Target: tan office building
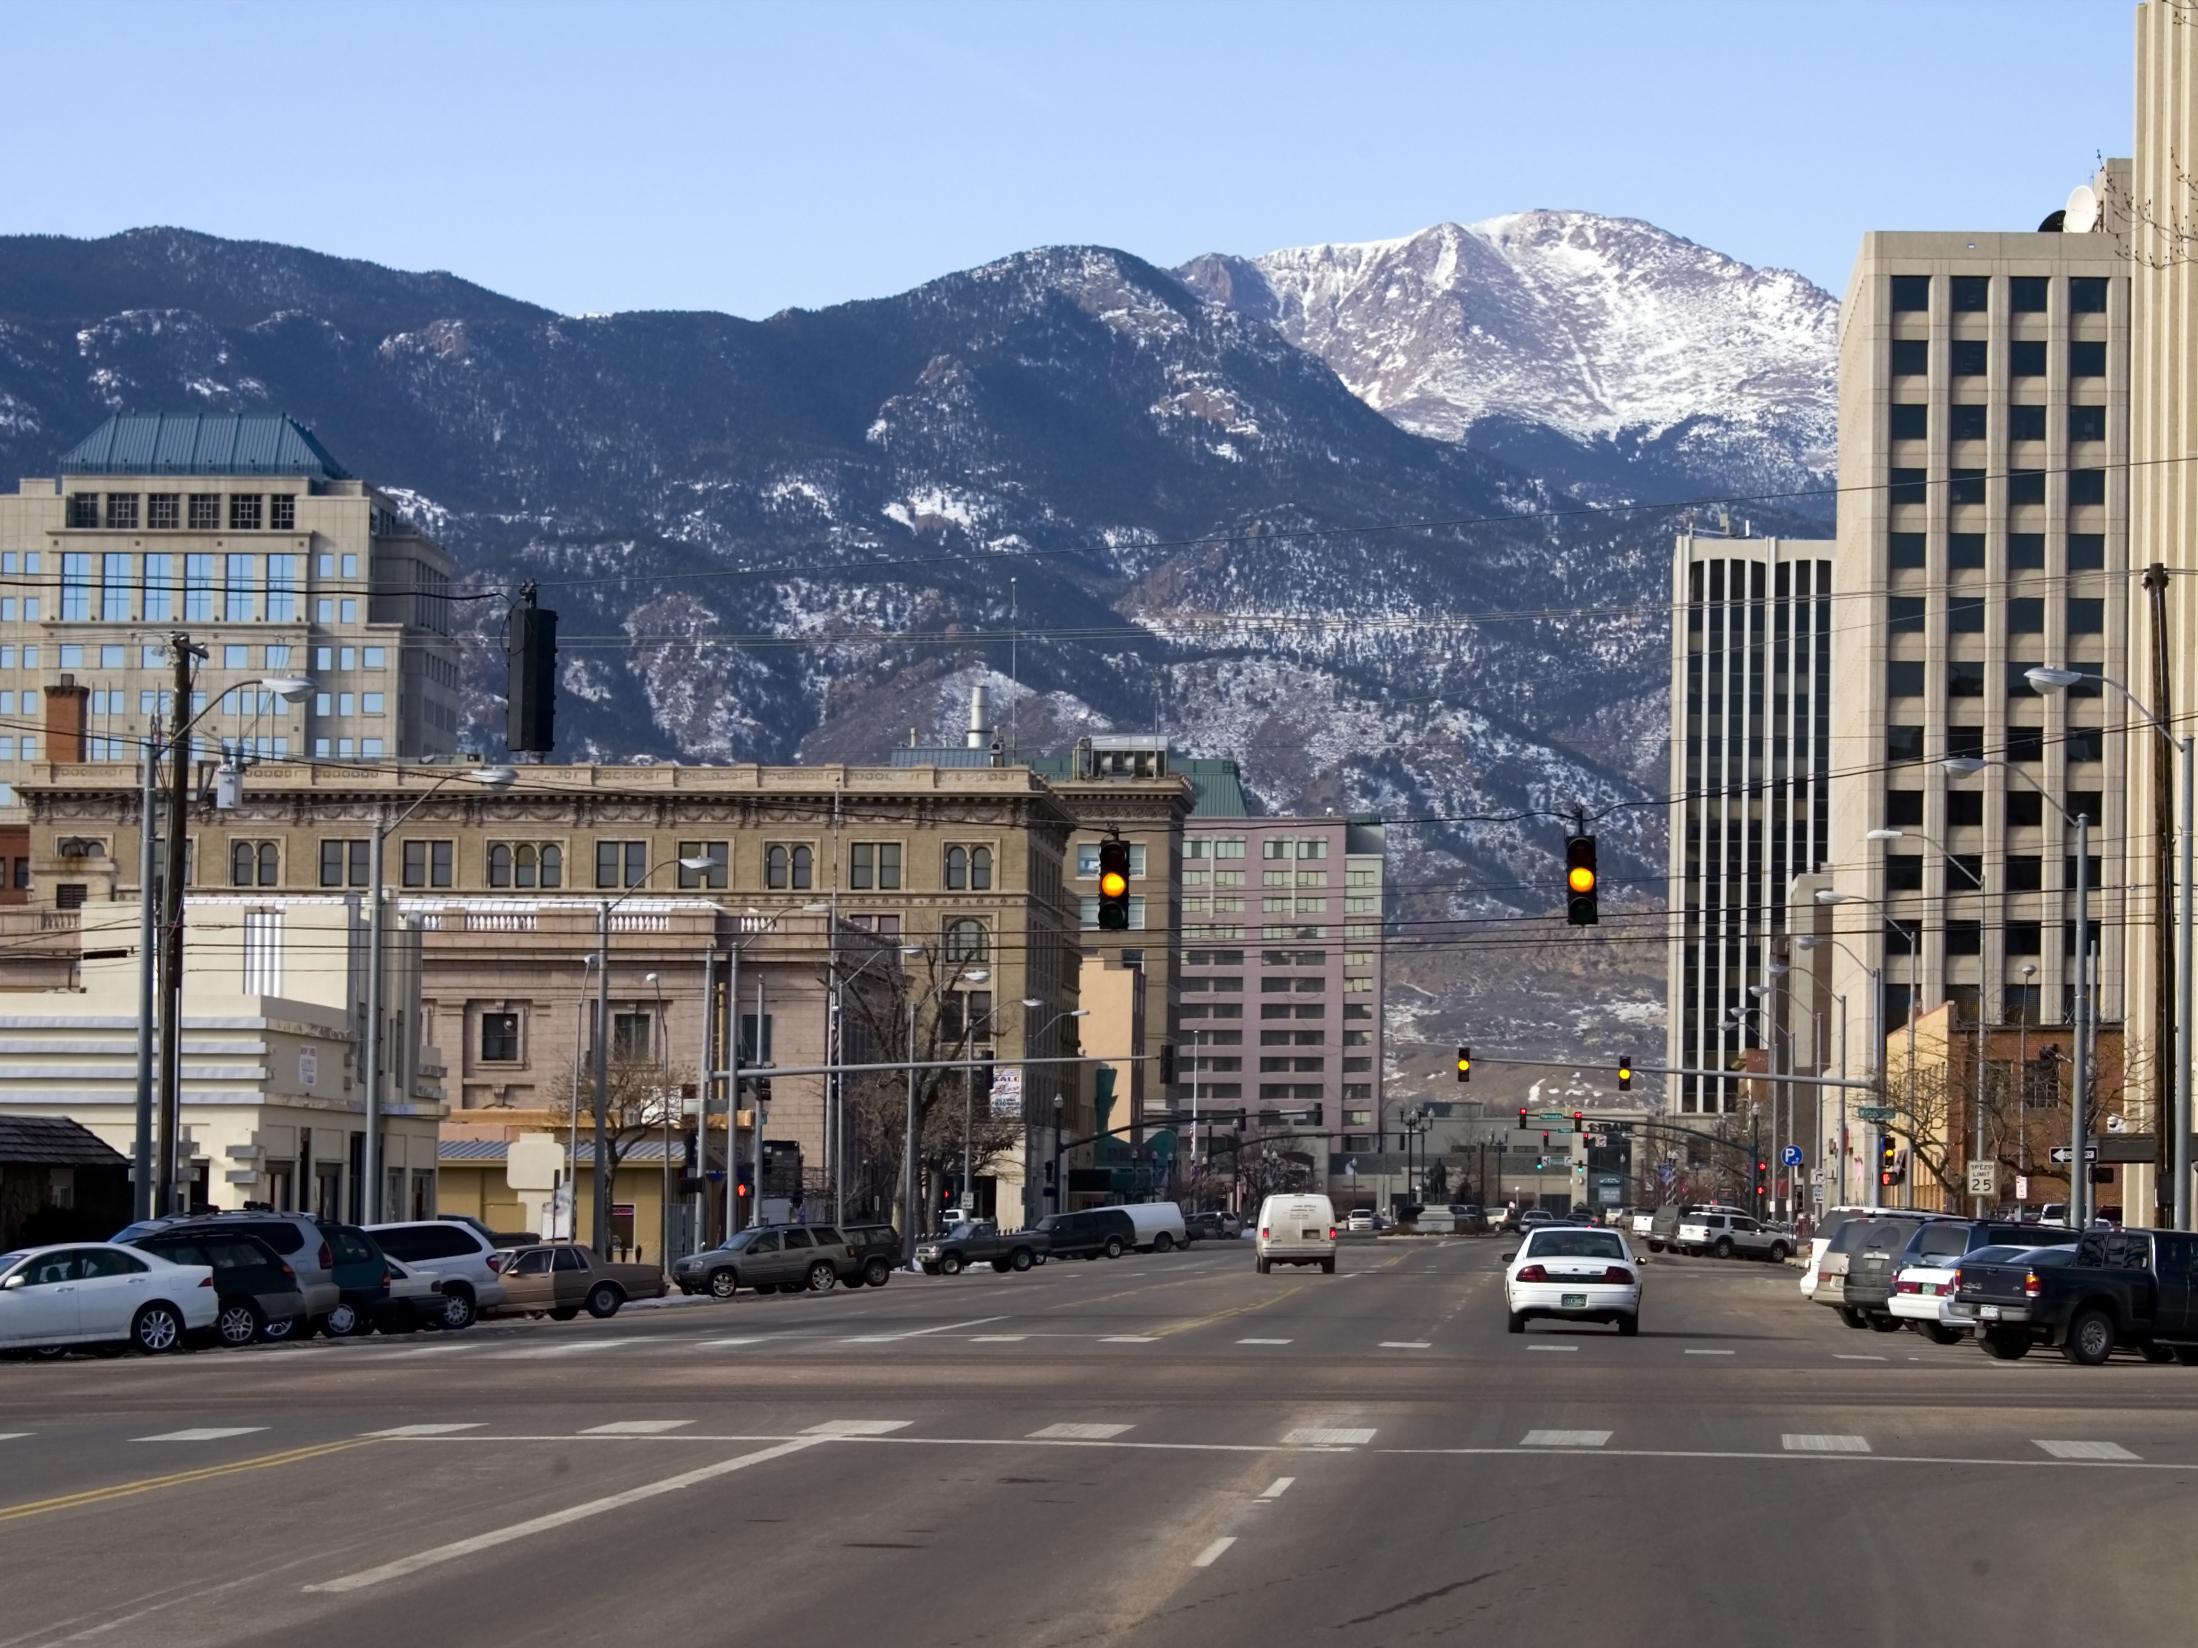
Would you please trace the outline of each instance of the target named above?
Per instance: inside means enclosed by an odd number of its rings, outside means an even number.
[[[2126,679],[2128,619],[2129,279],[2120,244],[2108,233],[1867,234],[1844,303],[1840,365],[1839,560],[1854,581],[1839,592],[1834,637],[1830,881],[1845,898],[1832,932],[1862,960],[1837,952],[1831,987],[1857,1005],[1869,999],[1864,965],[1882,968],[1884,1030],[1950,1000],[1964,1022],[2062,1022],[2073,1009],[2073,831],[2061,811],[2090,818],[2097,1006],[2107,1022],[2122,1017],[2124,895],[2116,844],[2125,833],[2123,711],[2095,689],[2040,693],[2024,672],[2042,663]],[[1981,757],[1992,764],[1970,777],[1949,776],[1947,757]],[[1879,915],[1917,935],[1915,958]]]
[[[0,824],[15,818],[13,783],[42,761],[40,690],[67,680],[86,688],[86,757],[130,767],[154,718],[172,714],[171,634],[185,632],[201,653],[192,707],[207,710],[193,736],[201,759],[237,747],[261,757],[388,759],[446,754],[455,747],[459,698],[456,648],[449,634],[450,557],[406,520],[392,499],[349,474],[305,428],[278,414],[117,414],[61,456],[55,477],[24,479],[0,507]],[[259,685],[268,676],[310,680],[312,691],[295,704]]]

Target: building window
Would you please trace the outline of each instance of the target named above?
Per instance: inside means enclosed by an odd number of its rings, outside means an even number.
[[[2095,571],[2104,569],[2104,535],[2097,533],[2069,533],[2067,541],[2067,566],[2069,571]]]
[[[2069,764],[2087,764],[2100,762],[2103,758],[2103,730],[2097,727],[2068,729],[2064,743],[2065,759]]]
[[[2042,727],[2012,725],[2006,730],[2005,759],[2011,762],[2039,762],[2043,760],[2044,747]]]
[[[1919,660],[1894,660],[1887,663],[1887,692],[1890,697],[1920,696],[1924,689],[1924,663]]]
[[[1989,415],[1986,405],[1965,403],[1948,407],[1950,436],[1955,440],[1983,440],[1989,437]]]
[[[768,890],[809,890],[813,884],[814,851],[808,846],[800,844],[772,843],[765,850],[765,881]]]
[[[1949,789],[1947,796],[1947,823],[1956,826],[1974,826],[1983,824],[1983,793],[1963,789]]]
[[[1077,844],[1076,875],[1078,879],[1094,879],[1099,873],[1100,842],[1087,842]],[[1128,843],[1130,862],[1130,876],[1141,879],[1146,873],[1146,845],[1141,842]],[[1279,852],[1274,850],[1277,846],[1288,847],[1286,842],[1269,842],[1266,857],[1287,857],[1287,851]],[[1239,852],[1236,856],[1241,856],[1241,842]],[[1224,853],[1215,856],[1231,856]]]
[[[1927,497],[1926,472],[1922,467],[1906,466],[1892,466],[1888,472],[1888,488],[1890,501],[1895,504],[1923,504]]]
[[[2049,285],[2048,277],[2032,276],[2014,276],[2009,280],[2009,308],[2012,313],[2047,313]]]
[[[647,872],[647,843],[640,841],[614,841],[598,841],[596,848],[595,886],[601,888],[640,886]]]
[[[2045,475],[2043,471],[2019,470],[2010,472],[2008,479],[2008,501],[2011,506],[2030,505],[2042,505],[2045,501]]]
[[[299,612],[298,599],[300,572],[302,557],[294,555],[270,555],[267,559],[266,616],[269,622],[295,622]]]
[[[1982,661],[1954,660],[1947,664],[1947,691],[1949,698],[1982,698],[1985,694],[1985,666]]]
[[[1918,403],[1895,403],[1890,408],[1890,437],[1897,440],[1909,439],[1923,440],[1928,438],[1929,413],[1927,404]]]
[[[2072,468],[2068,473],[2069,501],[2071,505],[2102,504],[2106,501],[2106,472],[2102,467]]]
[[[1956,340],[1949,347],[1949,364],[1951,376],[1957,379],[1986,377],[1989,369],[1988,345],[1982,340]]]
[[[1887,625],[1889,637],[1896,639],[1903,634],[1921,635],[1925,628],[1927,607],[1925,596],[1894,595],[1887,598]]]
[[[2009,346],[2009,377],[2016,379],[2043,378],[2046,374],[2046,343],[2040,340],[2012,340]]]
[[[191,531],[208,532],[220,530],[219,510],[220,498],[218,494],[190,494],[188,500],[188,524]]]
[[[2071,442],[2102,441],[2106,438],[2106,407],[2102,405],[2072,405],[2068,409],[2068,437]]]
[[[972,919],[957,919],[947,924],[944,935],[945,958],[950,963],[983,963],[987,952],[987,933],[982,923]]]
[[[2011,854],[2004,860],[2006,886],[2009,891],[2042,891],[2042,857],[2035,854]]]
[[[236,841],[231,845],[231,885],[238,887],[271,887],[278,884],[278,850],[274,842]]]
[[[412,841],[403,844],[403,885],[409,888],[450,888],[453,884],[454,842],[448,840]]]
[[[948,890],[990,890],[992,883],[992,865],[990,848],[982,846],[969,847],[950,846],[945,855],[945,879]]]
[[[1887,792],[1886,824],[1893,827],[1920,826],[1923,821],[1923,792],[1919,790],[1895,789]]]
[[[1920,854],[1888,854],[1885,863],[1885,886],[1889,892],[1920,891],[1923,887],[1923,860]]]
[[[1947,629],[1950,634],[1972,633],[1981,634],[1985,631],[1986,604],[1982,596],[1978,596],[1949,602],[1947,617]]]
[[[291,494],[275,494],[269,498],[269,529],[280,531],[293,531],[296,524],[295,511],[296,497]]]
[[[1924,730],[1922,726],[1910,724],[1890,724],[1887,729],[1887,761],[1896,764],[1921,762],[1924,758]]]
[[[2101,634],[2104,630],[2104,601],[2099,598],[2070,598],[2067,603],[2067,627],[2070,634]]]
[[[860,890],[897,890],[901,885],[901,846],[898,842],[866,843],[857,842],[850,845],[849,886]]]
[[[1985,313],[1989,309],[1990,276],[1957,275],[1950,278],[1950,310],[1956,313]]]
[[[2044,629],[2044,601],[2039,598],[2014,598],[2007,603],[2008,620],[2007,625],[2010,634],[2042,634]]]
[[[517,1012],[484,1012],[480,1019],[480,1061],[486,1063],[515,1063],[520,1059],[519,1036],[519,1020]]]
[[[614,1013],[611,1053],[614,1058],[631,1061],[648,1058],[653,1052],[654,1043],[650,1013],[643,1011]],[[744,1050],[742,1062],[750,1062]]]
[[[131,493],[113,493],[106,495],[106,524],[109,529],[136,530],[138,526],[138,495]]]
[[[1975,920],[1948,920],[1945,925],[1945,950],[1947,955],[1962,956],[1973,956],[1981,954],[1981,926]]]
[[[1953,504],[1983,504],[1986,500],[1985,472],[1981,468],[1958,467],[1949,471],[1949,501]]]
[[[369,882],[369,842],[364,839],[324,839],[320,843],[320,871],[319,884],[324,887],[365,887]]]
[[[148,494],[147,527],[151,530],[176,530],[180,524],[180,498],[178,494],[164,493]]]
[[[74,883],[64,883],[55,886],[55,907],[59,910],[79,910],[86,904],[88,888],[86,884]]]
[[[259,530],[262,522],[262,496],[257,494],[236,494],[229,497],[229,530]]]
[[[2107,308],[2107,280],[2103,277],[2074,277],[2069,280],[2069,309],[2071,313],[2105,313]]]
[[[2011,570],[2042,570],[2045,564],[2044,534],[2025,532],[2008,534],[2008,565]]]
[[[707,859],[707,868],[693,869],[683,862],[677,872],[679,887],[684,890],[723,890],[727,888],[729,877],[729,843],[722,841],[688,841],[679,843],[679,859]]]
[[[69,496],[68,525],[72,528],[96,528],[99,524],[99,495],[95,493],[76,493]]]
[[[2042,405],[2011,405],[2007,411],[2010,439],[2016,442],[2045,440],[2047,408]]]
[[[1927,312],[1929,308],[1930,277],[1926,275],[1893,275],[1891,279],[1891,308],[1893,312]]]
[[[1890,534],[1889,561],[1891,568],[1898,570],[1923,570],[1927,564],[1927,548],[1925,534],[1917,532],[1895,532]]]
[[[215,571],[215,557],[210,554],[191,554],[186,557],[185,621],[209,621],[217,616],[214,599]]]
[[[1948,534],[1948,564],[1953,569],[1982,570],[1987,565],[1986,539],[1984,533],[1960,532]]]
[[[2104,377],[2106,372],[2106,347],[2103,342],[2072,340],[2069,346],[2069,376],[2073,379],[2088,379]]]
[[[1924,376],[1928,371],[1928,344],[1926,340],[1895,339],[1891,343],[1890,367],[1893,375]]]

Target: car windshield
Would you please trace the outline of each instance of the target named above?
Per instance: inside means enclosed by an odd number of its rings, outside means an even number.
[[[967,1238],[989,1232],[990,1227],[982,1223],[965,1221],[958,1223],[951,1227],[947,1234],[956,1238]]]
[[[1624,1248],[1616,1234],[1599,1231],[1557,1230],[1538,1233],[1530,1239],[1526,1251],[1528,1256],[1536,1258],[1562,1257],[1618,1259],[1624,1257]]]
[[[2015,1245],[1996,1245],[1978,1249],[1958,1258],[1962,1266],[2007,1263],[2028,1249]],[[1917,1261],[1922,1264],[1934,1264],[1939,1262],[1930,1258]]]

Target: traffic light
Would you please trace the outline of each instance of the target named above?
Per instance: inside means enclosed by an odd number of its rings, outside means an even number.
[[[1565,848],[1566,862],[1567,916],[1570,925],[1596,925],[1599,919],[1597,903],[1598,885],[1595,837],[1588,835],[1574,835],[1567,838]]]
[[[507,748],[513,752],[549,753],[553,748],[557,658],[557,613],[536,606],[534,585],[521,586],[521,604],[513,605],[507,616]]]
[[[1528,1108],[1522,1104],[1518,1109],[1518,1125],[1521,1130],[1526,1130],[1528,1123]]]
[[[736,1195],[744,1204],[753,1193],[753,1165],[743,1161],[736,1166]]]
[[[1572,1114],[1573,1128],[1576,1135],[1584,1135],[1584,1113],[1576,1109]]]
[[[1459,1084],[1469,1084],[1471,1069],[1471,1051],[1469,1046],[1461,1045],[1457,1047],[1456,1062],[1456,1076]]]
[[[1757,1174],[1756,1194],[1758,1198],[1766,1198],[1768,1194],[1768,1177],[1769,1165],[1767,1160],[1758,1160],[1756,1168]]]
[[[1174,1044],[1164,1042],[1159,1049],[1160,1081],[1163,1088],[1174,1086],[1177,1080],[1177,1050]]]
[[[1629,1055],[1620,1057],[1617,1074],[1619,1091],[1623,1092],[1630,1091],[1633,1074],[1633,1062]]]
[[[1543,1131],[1541,1135],[1541,1142],[1542,1148],[1546,1151],[1550,1147],[1551,1137],[1549,1131]]]
[[[1888,1133],[1880,1136],[1880,1185],[1890,1186],[1900,1183],[1903,1175],[1898,1144],[1894,1136]]]
[[[1098,927],[1106,931],[1127,931],[1130,925],[1129,880],[1130,874],[1130,845],[1117,838],[1110,838],[1099,843],[1099,880]]]

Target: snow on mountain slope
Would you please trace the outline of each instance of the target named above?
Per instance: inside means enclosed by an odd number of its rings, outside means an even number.
[[[1413,432],[1506,454],[1548,450],[1551,432],[1577,447],[1569,479],[1620,492],[1696,487],[1713,480],[1773,490],[1806,486],[1832,467],[1837,300],[1790,271],[1756,269],[1638,220],[1539,209],[1468,224],[1442,223],[1401,239],[1283,249],[1253,259],[1207,254],[1177,271],[1188,284],[1321,356],[1364,401]]]

